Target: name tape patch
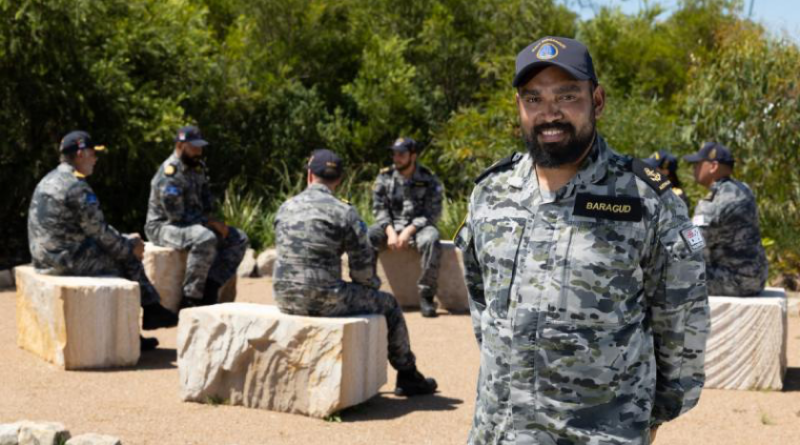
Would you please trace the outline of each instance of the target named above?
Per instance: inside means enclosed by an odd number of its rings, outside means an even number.
[[[701,232],[699,228],[694,227],[685,229],[680,232],[685,242],[692,252],[697,252],[695,251],[702,250],[705,246],[705,242]]]
[[[602,196],[583,193],[578,193],[576,197],[573,215],[606,219],[620,221],[628,221],[637,222],[642,220],[642,204],[640,198],[620,196],[615,197],[611,196]]]

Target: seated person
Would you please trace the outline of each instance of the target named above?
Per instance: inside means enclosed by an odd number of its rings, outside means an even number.
[[[677,175],[678,163],[678,158],[666,150],[659,150],[647,158],[642,160],[647,165],[655,169],[661,174],[667,177],[670,182],[673,193],[683,200],[688,210],[690,207],[690,202],[686,194],[683,190],[679,179]]]
[[[34,192],[28,215],[28,234],[33,265],[38,272],[55,275],[96,276],[111,276],[122,277],[139,283],[141,292],[141,302],[144,312],[143,329],[148,330],[177,325],[177,316],[161,306],[159,294],[147,278],[141,261],[144,249],[144,245],[139,235],[125,236],[106,223],[97,197],[85,179],[92,174],[97,159],[96,152],[104,150],[104,146],[94,145],[88,132],[74,131],[64,137],[60,144],[61,164],[40,181]],[[155,349],[158,343],[157,339],[140,337],[141,350]]]
[[[208,144],[202,137],[199,129],[194,126],[187,126],[180,129],[176,138],[174,152],[160,167],[152,180],[145,231],[149,240],[159,246],[188,250],[188,254],[181,307],[190,307],[217,303],[219,290],[235,273],[244,256],[249,241],[244,232],[214,219],[212,200],[205,164],[202,160],[203,150]]]
[[[699,202],[694,213],[693,222],[702,232],[706,245],[704,252],[708,293],[717,296],[757,296],[764,288],[768,274],[768,263],[761,239],[757,204],[753,193],[747,185],[731,177],[734,166],[734,159],[729,149],[717,142],[708,142],[695,154],[684,156],[684,160],[694,165],[694,177],[699,184],[709,189],[708,195]]]
[[[342,181],[343,167],[342,160],[333,152],[324,149],[314,151],[308,165],[306,190],[282,203],[275,220],[277,258],[273,274],[273,285],[275,300],[282,313],[311,316],[340,316],[364,314],[384,314],[388,328],[388,355],[391,365],[398,371],[395,394],[409,396],[434,393],[437,387],[435,379],[424,377],[416,368],[415,357],[410,348],[408,332],[403,313],[394,297],[378,290],[380,282],[374,274],[373,250],[367,238],[367,228],[354,208],[334,196],[333,192]],[[348,254],[351,282],[341,280],[341,257],[344,252]]]

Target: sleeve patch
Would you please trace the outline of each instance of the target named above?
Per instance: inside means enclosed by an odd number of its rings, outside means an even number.
[[[696,252],[703,249],[705,246],[705,242],[701,232],[697,227],[692,227],[683,230],[680,232],[682,237],[686,244],[692,252]]]
[[[357,225],[358,227],[358,234],[361,236],[366,235],[368,229],[366,224],[363,220],[359,220]]]
[[[85,203],[90,205],[94,205],[99,203],[97,196],[94,193],[88,192],[85,195]]]
[[[181,191],[180,190],[177,186],[173,185],[168,185],[165,189],[165,195],[172,196],[179,196]]]

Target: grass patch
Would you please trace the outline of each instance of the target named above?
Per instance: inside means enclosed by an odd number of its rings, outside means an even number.
[[[206,404],[213,406],[217,406],[224,405],[228,404],[228,400],[223,398],[219,396],[207,396],[205,400]]]

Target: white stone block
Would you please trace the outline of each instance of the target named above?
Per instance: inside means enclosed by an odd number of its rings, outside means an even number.
[[[373,397],[387,380],[387,330],[385,318],[379,315],[333,318],[295,316],[283,314],[274,306],[243,303],[232,303],[181,310],[177,341],[178,361],[182,400],[188,401],[224,403],[291,413],[298,413],[320,418]]]
[[[277,258],[277,253],[276,249],[272,248],[273,249],[268,249],[260,253],[257,258],[257,270],[258,276],[265,277],[272,277],[273,270],[275,261]]]
[[[237,269],[237,277],[244,278],[256,276],[256,267],[257,265],[256,260],[255,253],[253,249],[247,248],[245,254],[242,260]]]
[[[121,445],[121,441],[117,438],[112,436],[90,433],[77,436],[67,441],[65,445]]]
[[[98,368],[136,365],[140,355],[139,340],[140,291],[138,283],[119,278],[73,277],[52,276],[39,274],[30,266],[15,267],[17,286],[17,302],[16,311],[18,346],[32,352],[64,369]]]
[[[163,247],[147,242],[145,248],[143,263],[146,274],[158,292],[161,298],[161,305],[177,314],[183,293],[182,289],[186,268],[188,252],[184,250]],[[221,287],[218,297],[220,302],[230,302],[236,299],[236,278],[235,276]]]
[[[705,356],[706,388],[752,390],[761,390],[765,389],[778,390],[782,389],[787,365],[787,344],[788,328],[786,295],[782,288],[768,288],[757,297],[739,297],[709,296],[711,315],[711,328],[707,343]]]
[[[14,423],[10,424],[0,424],[0,445],[18,445],[18,441],[19,431],[21,426],[20,423]]]
[[[25,421],[20,423],[20,427],[18,441],[18,445],[62,445],[66,440],[70,438],[70,434],[62,424],[53,422],[29,422]]]

